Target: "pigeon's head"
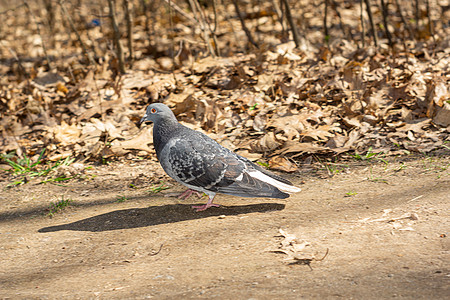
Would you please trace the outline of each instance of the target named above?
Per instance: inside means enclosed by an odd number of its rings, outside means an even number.
[[[149,122],[158,123],[161,121],[166,120],[175,120],[176,122],[176,118],[172,111],[171,111],[169,107],[164,104],[160,103],[153,103],[147,107],[146,111],[143,117],[140,122],[141,124],[144,123]]]

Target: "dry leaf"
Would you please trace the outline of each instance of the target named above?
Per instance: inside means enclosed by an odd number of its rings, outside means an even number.
[[[284,157],[280,156],[274,156],[276,157],[272,157],[269,161],[269,165],[270,169],[281,171],[288,172],[288,173],[297,171],[298,169],[297,165],[293,163],[289,160]]]
[[[281,146],[281,144],[276,138],[273,132],[266,133],[263,137],[258,140],[255,141],[250,144],[251,149],[255,152],[259,152],[266,153],[264,152],[272,151]]]
[[[81,132],[80,128],[76,125],[75,124],[69,125],[66,122],[62,121],[60,125],[51,128],[52,131],[54,136],[55,140],[63,146],[71,145],[79,139]]]
[[[145,127],[137,134],[137,135],[128,139],[120,141],[116,140],[111,143],[111,150],[114,154],[118,155],[122,155],[128,152],[132,149],[138,150],[142,150],[150,153],[154,151],[148,145],[153,143],[152,131]]]
[[[429,94],[429,105],[427,111],[427,116],[433,118],[433,122],[438,125],[446,127],[450,125],[450,92],[448,89],[448,85],[441,79],[431,82],[429,88],[431,91],[427,94]]]
[[[326,147],[320,146],[310,143],[302,143],[291,141],[289,141],[285,143],[281,149],[274,152],[275,155],[285,155],[289,153],[324,153],[329,151],[330,150]]]
[[[247,150],[237,150],[236,153],[252,161],[256,161],[262,158],[263,155],[259,153],[252,153]]]
[[[332,132],[340,132],[341,130],[338,123],[336,123],[332,125],[321,125],[316,128],[310,129],[304,131],[300,134],[305,137],[309,137],[315,140],[319,140],[326,141],[328,138],[333,136],[335,134]]]

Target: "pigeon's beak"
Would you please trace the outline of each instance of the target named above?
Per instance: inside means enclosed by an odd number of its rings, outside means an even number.
[[[146,114],[141,118],[140,123],[141,126],[143,122],[144,123],[148,121],[147,118],[148,115]]]

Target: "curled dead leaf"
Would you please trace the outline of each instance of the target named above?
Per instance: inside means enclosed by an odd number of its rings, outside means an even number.
[[[310,143],[301,143],[293,141],[289,141],[284,144],[282,148],[274,152],[275,155],[285,155],[289,153],[324,153],[329,152],[329,148],[322,146],[317,145]]]
[[[448,88],[446,83],[441,79],[432,82],[428,86],[428,91],[427,95],[429,99],[428,109],[427,110],[427,116],[433,119],[433,122],[438,125],[446,127],[450,125],[450,92]]]
[[[111,143],[111,151],[116,155],[122,155],[128,152],[133,149],[136,150],[141,150],[145,151],[149,153],[154,150],[147,145],[153,143],[153,139],[152,130],[145,128],[141,129],[137,135],[128,139],[122,140],[123,141],[116,140]]]
[[[195,111],[197,106],[197,102],[189,91],[184,91],[183,93],[179,94],[172,93],[168,96],[164,102],[167,105],[172,108],[173,111],[175,115],[191,111]]]
[[[294,139],[294,138],[299,136],[299,133],[305,130],[306,126],[308,126],[307,121],[308,115],[289,115],[291,116],[286,116],[272,119],[268,125],[271,127],[275,127],[277,131],[282,131],[286,137],[290,140]]]
[[[257,160],[262,158],[263,155],[259,153],[252,153],[247,150],[237,150],[236,153],[252,161],[257,161]]]
[[[52,131],[54,136],[55,140],[63,146],[70,145],[72,144],[79,139],[81,132],[80,127],[74,124],[70,125],[63,121],[62,120],[61,125],[59,125],[51,128]]]
[[[261,138],[255,141],[250,144],[251,149],[255,152],[260,152],[264,153],[265,152],[272,151],[281,146],[281,144],[276,138],[273,132],[270,132],[266,134]]]
[[[298,169],[297,165],[293,163],[289,160],[284,157],[280,156],[274,156],[276,157],[272,157],[269,161],[269,165],[270,169],[286,172],[290,173],[293,172],[297,171]]]
[[[336,124],[328,125],[322,125],[315,127],[317,128],[312,128],[301,133],[301,135],[305,137],[309,137],[315,140],[320,140],[325,141],[329,138],[334,136],[334,132],[339,132],[343,130],[339,127],[339,123],[334,123]]]
[[[68,93],[68,89],[65,85],[64,83],[60,82],[58,82],[56,88],[58,93],[62,94],[62,96],[64,96]]]

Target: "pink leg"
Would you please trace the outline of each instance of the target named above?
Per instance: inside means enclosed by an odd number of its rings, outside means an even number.
[[[218,204],[214,204],[212,203],[214,198],[214,196],[210,196],[208,201],[207,204],[198,206],[192,206],[192,208],[196,209],[197,212],[203,211],[209,208],[210,207],[220,207],[220,205]]]
[[[181,199],[185,200],[189,198],[194,192],[195,194],[196,192],[197,196],[201,197],[200,193],[196,191],[191,189],[188,189],[177,197],[180,199]]]

